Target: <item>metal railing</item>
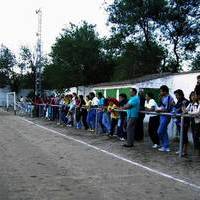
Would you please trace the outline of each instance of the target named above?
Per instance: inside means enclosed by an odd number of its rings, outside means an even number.
[[[185,117],[190,117],[190,118],[195,117],[197,116],[186,114],[168,113],[153,112],[147,111],[141,111],[139,112],[147,115],[164,116],[168,116],[172,118],[180,118],[181,122],[180,129],[179,150],[179,157],[182,157],[183,151],[183,139],[184,121]],[[63,105],[59,105],[43,104],[34,104],[31,110],[29,109],[25,109],[24,111],[29,114],[29,116],[33,117],[34,115],[33,113],[34,109],[38,109],[38,116],[36,117],[44,117],[45,119],[44,112],[44,107],[47,108],[49,108],[53,110],[53,108],[56,108],[56,116],[53,117],[52,120],[57,120],[58,124],[62,124],[61,114],[62,110],[61,110]],[[99,125],[98,120],[98,112],[103,112],[102,109],[103,108],[90,108],[96,110],[95,127],[95,133],[98,134]],[[75,106],[74,111],[74,115],[73,113],[75,124],[76,122],[76,116],[75,118],[76,110],[77,109]],[[116,109],[113,111],[118,112],[126,112],[126,110],[120,110]],[[31,115],[30,113],[31,111]],[[47,110],[46,111],[47,113]]]

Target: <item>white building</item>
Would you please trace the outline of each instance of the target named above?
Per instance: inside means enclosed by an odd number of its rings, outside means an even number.
[[[155,94],[159,95],[159,89],[161,85],[166,85],[169,87],[171,96],[174,96],[174,91],[178,89],[182,89],[184,93],[186,98],[189,98],[190,93],[193,91],[197,82],[197,76],[200,75],[200,72],[186,72],[182,73],[172,74],[169,73],[150,75],[145,76],[121,82],[107,83],[98,84],[94,86],[93,87],[93,91],[97,92],[99,91],[103,92],[105,97],[113,97],[118,98],[119,94],[122,93],[126,93],[128,96],[130,92],[130,88],[143,89],[147,91],[149,90]],[[172,120],[169,126],[168,127],[168,133],[170,138],[174,138],[176,134],[176,127]],[[192,136],[190,132],[189,137],[190,141],[192,141]],[[146,115],[145,120],[146,123],[148,120],[148,115]]]
[[[171,74],[169,73],[150,75],[145,76],[133,79],[134,80],[129,80],[120,82],[110,83],[104,83],[93,86],[93,90],[99,92],[97,91],[101,91],[104,93],[105,97],[109,97],[110,96],[118,98],[119,93],[123,92],[128,93],[130,88],[134,87],[138,89],[142,88],[147,89],[159,89],[161,85],[166,85],[168,86],[170,90],[170,94],[173,95],[173,92],[178,89],[182,89],[184,91],[186,99],[187,98],[189,98],[190,93],[193,91],[197,82],[197,76],[200,75],[200,72],[185,72],[183,73]]]

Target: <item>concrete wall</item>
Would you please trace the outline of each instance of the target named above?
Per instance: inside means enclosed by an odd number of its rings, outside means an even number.
[[[6,95],[9,91],[10,93],[10,91],[9,87],[4,87],[6,88],[0,88],[0,106],[5,106],[6,104]]]
[[[171,96],[174,96],[173,92],[178,89],[182,89],[183,90],[186,97],[187,98],[189,98],[190,93],[194,90],[197,80],[196,78],[200,73],[192,73],[188,74],[183,74],[171,76],[168,76],[164,78],[157,79],[150,81],[135,84],[134,87],[139,88],[158,88],[162,85],[165,84],[169,87]]]
[[[182,89],[184,91],[186,98],[189,98],[190,93],[194,90],[197,80],[196,78],[199,74],[200,76],[200,72],[196,73],[191,73],[185,74],[173,75],[167,76],[163,78],[153,79],[155,80],[141,82],[133,84],[121,85],[112,86],[104,87],[94,87],[93,90],[102,89],[114,89],[114,88],[118,89],[123,88],[134,87],[138,89],[141,88],[158,88],[162,85],[164,85],[164,84],[168,86],[170,90],[170,94],[174,97],[173,92],[178,89]]]

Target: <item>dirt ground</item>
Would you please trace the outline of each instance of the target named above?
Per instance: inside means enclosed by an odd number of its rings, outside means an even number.
[[[140,143],[136,143],[135,147],[130,149],[124,149],[121,142],[114,138],[111,139],[106,136],[92,134],[88,132],[71,128],[62,127],[53,122],[46,121],[41,119],[27,118],[35,124],[26,121],[22,118],[2,111],[0,111],[0,200],[106,200],[132,200],[136,199],[145,200],[173,200],[200,200],[200,194],[200,183],[200,160],[198,157],[180,158],[175,154],[176,146],[173,145],[171,153],[163,153],[151,149],[151,143],[147,140]],[[181,183],[176,180],[163,176],[140,167],[125,161],[127,160],[143,165],[152,169],[174,177],[185,182]],[[186,184],[187,183],[194,184],[194,187]],[[81,143],[77,141],[84,141]],[[118,157],[112,156],[117,155]]]

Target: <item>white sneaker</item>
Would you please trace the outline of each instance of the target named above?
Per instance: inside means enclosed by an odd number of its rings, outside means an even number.
[[[170,150],[171,149],[167,148],[166,147],[165,152],[170,152]]]
[[[160,146],[156,144],[155,144],[151,147],[154,149],[158,148]]]
[[[159,151],[164,152],[170,152],[170,150],[171,149],[162,147],[158,149]]]
[[[166,150],[164,149],[166,148],[162,147],[157,150],[163,152]]]
[[[120,138],[120,141],[125,141],[125,139],[124,138]]]

